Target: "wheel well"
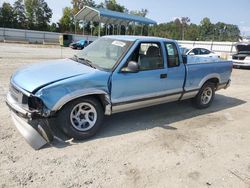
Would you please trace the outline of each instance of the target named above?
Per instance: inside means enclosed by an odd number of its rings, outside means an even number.
[[[92,94],[90,95],[83,96],[76,98],[75,98],[69,101],[63,105],[60,109],[64,108],[67,104],[73,101],[78,99],[83,98],[89,97],[94,98],[99,101],[102,106],[104,111],[105,111],[106,102],[104,101],[106,101],[105,98],[105,94]]]
[[[92,95],[88,95],[83,97],[92,97],[98,100],[102,106],[104,111],[105,111],[105,105],[106,107],[105,100],[106,102],[105,97],[105,95],[103,94],[96,94]]]
[[[217,78],[212,78],[208,80],[204,83],[211,82],[209,83],[214,83],[216,87],[217,87],[217,86],[219,83],[219,79]]]

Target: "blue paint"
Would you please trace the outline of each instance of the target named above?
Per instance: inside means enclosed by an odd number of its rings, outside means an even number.
[[[157,93],[163,93],[167,94],[180,93],[185,89],[185,91],[202,88],[201,87],[203,83],[207,79],[217,77],[220,83],[226,83],[230,78],[232,67],[232,62],[224,61],[216,63],[190,64],[184,65],[180,54],[179,53],[180,65],[176,67],[169,68],[167,62],[167,58],[165,46],[165,42],[170,42],[175,43],[179,52],[178,44],[173,40],[151,37],[123,36],[109,36],[105,38],[111,38],[117,40],[129,41],[133,42],[132,45],[120,61],[116,68],[112,71],[107,71],[96,69],[69,59],[61,60],[48,61],[44,63],[40,63],[25,67],[14,74],[11,80],[16,85],[40,98],[44,103],[48,109],[52,109],[60,99],[77,91],[84,90],[97,89],[106,93],[110,96],[111,102],[115,103],[121,101],[125,98],[142,97],[146,95],[157,95]],[[127,62],[127,60],[137,46],[140,42],[158,42],[162,49],[164,68],[155,70],[140,71],[137,73],[122,73],[121,70]],[[159,78],[161,74],[167,74],[167,78],[163,79]],[[185,75],[185,66],[187,66],[187,75]],[[183,87],[185,79],[187,84]]]

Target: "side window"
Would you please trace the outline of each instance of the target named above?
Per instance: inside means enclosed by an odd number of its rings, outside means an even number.
[[[163,60],[161,51],[161,47],[159,43],[148,43],[144,42],[146,43],[141,43],[132,54],[128,61],[134,61],[138,62],[140,70],[140,71],[149,70],[161,69],[164,68]]]
[[[194,53],[194,55],[200,55],[200,49],[198,48],[196,48],[192,50],[192,53]]]
[[[180,65],[179,56],[178,51],[175,44],[173,43],[165,43],[167,53],[167,57],[168,67],[176,67]]]
[[[206,49],[202,48],[201,49],[201,55],[205,55],[210,54],[210,51]]]

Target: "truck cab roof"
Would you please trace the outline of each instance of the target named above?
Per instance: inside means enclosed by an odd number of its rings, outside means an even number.
[[[149,41],[147,40],[154,41],[161,41],[176,42],[173,40],[164,38],[149,36],[140,36],[124,35],[111,35],[113,36],[109,35],[111,36],[104,36],[105,38],[109,38],[113,39],[122,40],[129,41],[133,42],[138,40],[145,41]]]

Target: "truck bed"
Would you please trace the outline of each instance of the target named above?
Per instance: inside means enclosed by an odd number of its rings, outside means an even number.
[[[220,61],[218,62],[204,63],[186,64],[186,82],[184,88],[185,91],[197,90],[201,88],[204,83],[211,78],[212,79],[213,79],[217,78],[218,80],[219,85],[222,85],[227,83],[229,78],[230,78],[231,73],[233,64],[231,61]]]

